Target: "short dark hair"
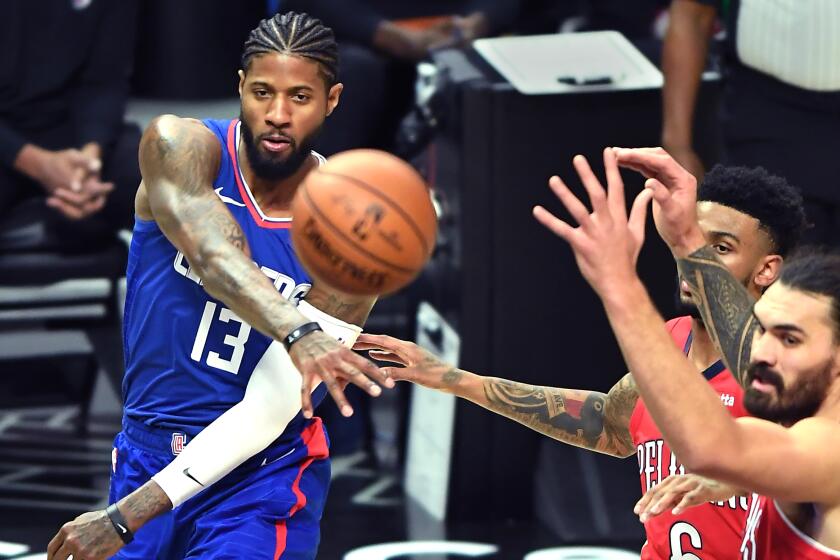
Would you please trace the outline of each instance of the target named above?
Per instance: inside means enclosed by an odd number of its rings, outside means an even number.
[[[783,178],[771,174],[762,167],[723,166],[717,164],[704,176],[698,191],[698,201],[709,201],[729,207],[757,219],[761,228],[767,232],[777,253],[784,256],[799,244],[806,226],[806,218],[801,194]]]
[[[782,285],[796,290],[829,297],[831,301],[831,317],[834,324],[834,331],[835,341],[840,341],[840,253],[826,249],[811,247],[804,247],[795,252],[783,265],[778,281]]]
[[[309,58],[317,62],[328,88],[338,82],[338,47],[332,29],[322,24],[320,20],[304,13],[287,12],[262,20],[250,34],[244,45],[241,61],[242,69],[247,71],[252,57],[271,52],[275,52]]]

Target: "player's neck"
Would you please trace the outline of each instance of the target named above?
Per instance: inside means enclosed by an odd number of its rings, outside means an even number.
[[[314,156],[310,155],[295,173],[281,180],[267,180],[260,177],[253,171],[244,148],[240,144],[239,151],[239,160],[243,176],[249,187],[259,207],[265,215],[272,218],[291,217],[290,210],[292,200],[299,186],[305,177],[319,162]]]
[[[692,341],[688,356],[690,361],[701,371],[706,369],[720,359],[720,355],[702,321],[696,319],[692,319]]]

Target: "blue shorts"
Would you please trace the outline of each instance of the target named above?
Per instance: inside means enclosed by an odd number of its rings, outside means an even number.
[[[310,560],[315,559],[320,537],[319,524],[330,480],[327,437],[320,418],[313,418],[298,435],[284,436],[212,486],[173,510],[154,519],[138,531],[133,541],[112,558],[145,560],[230,559]],[[149,427],[129,419],[124,419],[123,430],[115,437],[109,503],[114,503],[144,484],[171,461],[180,447],[187,443],[183,432]]]

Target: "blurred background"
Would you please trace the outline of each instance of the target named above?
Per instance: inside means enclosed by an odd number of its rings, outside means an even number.
[[[837,242],[840,103],[837,59],[827,56],[822,68],[800,68],[798,57],[827,37],[793,26],[802,36],[778,33],[772,11],[782,4],[726,0],[437,0],[392,2],[387,0],[42,0],[6,0],[0,25],[0,396],[0,558],[40,558],[57,527],[84,511],[105,506],[113,435],[119,430],[123,363],[121,325],[126,260],[138,177],[137,148],[142,129],[159,113],[201,118],[238,117],[237,73],[243,41],[260,19],[281,10],[307,11],[334,28],[339,42],[344,92],[316,147],[324,156],[357,147],[383,148],[411,161],[428,180],[440,217],[439,241],[432,260],[414,285],[378,303],[365,330],[418,341],[469,371],[536,384],[606,391],[627,371],[596,297],[579,276],[570,250],[530,218],[534,203],[562,212],[545,184],[556,173],[578,189],[571,156],[584,153],[599,173],[603,146],[664,146],[697,175],[717,162],[765,166],[801,189],[808,205],[812,241]],[[640,494],[638,461],[601,456],[556,442],[471,404],[403,385],[372,401],[349,387],[356,415],[342,420],[329,399],[318,410],[331,433],[334,480],[322,527],[321,558],[476,557],[518,559],[551,548],[550,558],[565,558],[564,547],[597,546],[605,550],[577,558],[638,557],[644,534],[631,509]],[[664,316],[673,314],[675,271],[668,251],[652,231],[639,263],[642,275]],[[85,189],[100,193],[89,205],[64,200],[56,187],[73,166],[71,148],[101,159],[102,167],[84,174]],[[797,4],[799,10],[830,10],[824,19],[840,33],[837,10],[818,2]],[[639,176],[625,175],[630,193],[641,187]]]

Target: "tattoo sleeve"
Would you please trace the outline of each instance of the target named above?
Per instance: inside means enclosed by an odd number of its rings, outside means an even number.
[[[629,429],[629,420],[638,398],[638,393],[632,377],[628,374],[606,394],[597,392],[535,386],[494,378],[486,378],[483,383],[486,400],[486,408],[517,421],[530,428],[560,441],[614,456],[625,457],[632,455],[635,451]]]
[[[270,281],[251,260],[249,247],[242,229],[213,190],[213,181],[219,165],[221,147],[213,135],[202,125],[170,116],[156,118],[142,138],[140,149],[140,166],[152,214],[164,234],[185,256],[200,278],[206,291],[223,302],[240,317],[262,333],[280,340],[305,320],[292,304],[279,294]]]
[[[150,520],[172,509],[172,503],[168,497],[155,481],[151,480],[118,502],[119,510],[125,517],[131,531],[136,531]]]
[[[752,311],[754,300],[744,287],[737,281],[720,261],[710,247],[704,247],[685,258],[678,259],[678,267],[681,278],[689,284],[706,327],[714,343],[720,350],[725,363],[741,386],[745,384],[754,330],[757,326]]]

